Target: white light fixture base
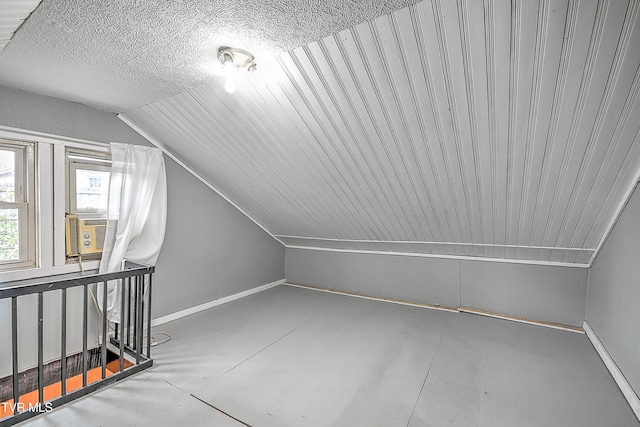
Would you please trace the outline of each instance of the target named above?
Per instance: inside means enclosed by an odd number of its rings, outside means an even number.
[[[257,68],[255,57],[247,51],[242,49],[229,47],[220,47],[218,51],[218,58],[223,66],[223,72],[227,78],[223,88],[229,93],[235,92],[237,86],[235,80],[236,75],[243,70],[253,73]]]

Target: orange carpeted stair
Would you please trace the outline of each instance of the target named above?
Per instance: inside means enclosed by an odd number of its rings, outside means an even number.
[[[43,391],[44,395],[44,401],[41,406],[44,410],[45,406],[44,403],[61,396],[61,381],[55,383],[44,387]],[[26,408],[35,407],[38,402],[38,389],[20,396],[19,402],[24,403]],[[80,374],[66,379],[66,390],[67,394],[83,387],[82,386],[83,376]],[[13,399],[0,403],[0,419],[9,416],[13,414]],[[87,371],[87,385],[93,383],[102,379],[102,368],[98,367]],[[107,377],[112,375],[119,370],[119,360],[115,360],[107,364],[106,375]],[[133,365],[130,362],[125,360],[125,368]]]

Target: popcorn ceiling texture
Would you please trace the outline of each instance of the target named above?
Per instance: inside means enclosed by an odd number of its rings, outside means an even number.
[[[215,78],[216,52],[218,47],[226,45],[247,49],[256,55],[275,55],[304,45],[360,23],[416,2],[416,0],[297,0],[212,1],[208,0],[101,0],[44,0],[0,54],[0,84],[74,101],[116,112],[121,112],[168,97]]]

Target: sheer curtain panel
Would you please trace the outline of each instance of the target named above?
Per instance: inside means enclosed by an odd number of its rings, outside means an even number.
[[[99,272],[106,273],[121,270],[124,260],[151,265],[155,265],[164,239],[167,207],[166,173],[162,151],[156,148],[117,143],[111,143],[112,165],[109,191],[108,220]],[[120,299],[116,281],[108,283],[106,307],[109,320],[118,323],[120,319]],[[98,295],[102,295],[102,285],[98,285]],[[100,296],[100,308],[103,309],[104,304]]]

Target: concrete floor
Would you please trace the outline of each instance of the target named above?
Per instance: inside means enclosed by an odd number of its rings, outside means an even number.
[[[337,295],[283,285],[161,326],[157,330],[173,335],[171,341],[153,348],[154,368],[28,422],[20,426],[246,426],[559,426],[640,426],[635,416],[585,335],[462,313],[458,314]]]

